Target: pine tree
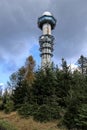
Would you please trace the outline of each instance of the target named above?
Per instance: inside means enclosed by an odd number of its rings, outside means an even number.
[[[87,69],[87,57],[85,57],[82,55],[81,55],[77,62],[78,63],[79,69],[80,69],[82,74],[85,73],[86,73]]]
[[[83,130],[87,129],[87,125],[86,121],[87,117],[87,83],[86,78],[85,76],[80,74],[79,72],[75,71],[73,74],[71,82],[71,86],[68,94],[65,101],[66,103],[66,110],[63,120],[63,122],[69,129],[76,128],[79,130],[79,129]]]

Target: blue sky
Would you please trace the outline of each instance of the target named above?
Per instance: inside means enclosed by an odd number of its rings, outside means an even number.
[[[87,56],[87,0],[0,0],[0,85],[5,84],[9,80],[9,76],[19,68],[25,64],[25,60],[29,55],[33,55],[35,60],[36,60],[37,65],[40,65],[39,48],[38,39],[41,34],[42,34],[41,30],[38,29],[37,25],[37,21],[38,17],[40,17],[44,11],[50,11],[54,16],[57,20],[57,24],[54,31],[51,33],[55,36],[54,55],[53,59],[55,63],[60,65],[61,63],[61,58],[64,57],[68,62],[72,64],[75,63],[82,53],[85,56]]]

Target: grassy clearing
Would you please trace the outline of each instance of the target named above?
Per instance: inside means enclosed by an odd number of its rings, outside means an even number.
[[[11,114],[6,114],[2,112],[0,112],[0,120],[8,120],[6,121],[10,122],[10,124],[14,126],[19,130],[61,130],[57,128],[57,126],[58,122],[56,121],[52,122],[44,123],[37,122],[32,119],[32,117],[29,119],[25,119],[20,117],[16,112],[12,112]],[[61,129],[64,130],[66,129]]]

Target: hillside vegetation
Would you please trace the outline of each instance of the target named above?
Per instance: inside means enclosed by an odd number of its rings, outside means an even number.
[[[11,121],[8,116],[8,119],[16,125],[21,129],[27,129],[26,126],[30,127],[29,129],[38,130],[36,129],[42,130],[46,128],[38,128],[40,127],[44,127],[48,126],[46,130],[53,130],[57,129],[61,127],[67,128],[67,130],[87,130],[87,70],[86,70],[84,75],[84,68],[83,59],[87,60],[86,58],[82,57],[79,60],[80,67],[83,71],[74,70],[72,73],[70,66],[68,66],[66,60],[62,59],[61,67],[63,67],[61,69],[56,66],[53,63],[49,68],[49,64],[43,68],[41,68],[35,69],[35,62],[32,56],[29,56],[26,61],[25,66],[22,67],[17,71],[12,74],[8,83],[8,87],[5,91],[0,98],[0,110],[3,110],[3,112],[8,113],[17,111],[17,112],[21,117],[21,118],[13,113],[11,117],[12,117]],[[53,124],[54,120],[59,121],[59,122],[54,123]],[[22,126],[21,128],[18,126]],[[49,122],[51,123],[46,123]]]

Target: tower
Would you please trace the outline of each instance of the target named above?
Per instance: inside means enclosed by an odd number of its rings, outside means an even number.
[[[44,12],[41,17],[38,18],[38,27],[42,30],[43,34],[39,37],[40,50],[41,54],[40,53],[41,59],[41,66],[44,67],[46,65],[50,65],[52,61],[51,60],[52,55],[53,57],[52,51],[53,53],[54,38],[55,37],[51,35],[51,30],[53,30],[56,24],[56,20],[50,12]]]

